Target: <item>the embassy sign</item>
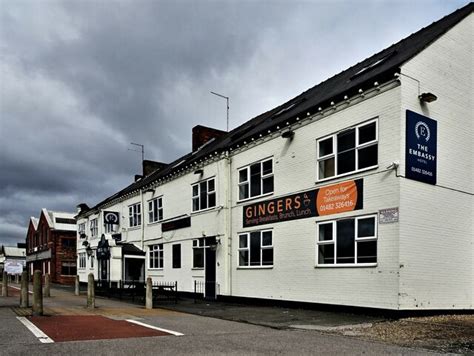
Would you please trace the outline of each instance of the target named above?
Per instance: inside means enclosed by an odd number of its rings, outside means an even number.
[[[406,109],[406,177],[415,180],[431,184],[436,184],[437,168],[437,121]]]
[[[344,182],[324,187],[265,201],[243,206],[243,227],[249,227],[292,220],[333,214],[362,209],[363,207],[363,179],[358,179]]]

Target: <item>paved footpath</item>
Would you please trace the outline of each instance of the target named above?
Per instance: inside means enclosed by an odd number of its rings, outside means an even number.
[[[19,304],[18,297],[0,297],[0,355],[44,355],[77,355],[81,354],[118,355],[154,354],[167,355],[213,355],[222,354],[241,355],[256,354],[269,355],[278,354],[301,355],[307,354],[394,355],[436,355],[426,350],[405,348],[365,341],[353,338],[327,334],[312,330],[280,329],[195,315],[162,309],[147,310],[140,306],[113,300],[96,298],[97,309],[91,310],[85,308],[86,300],[85,296],[75,296],[69,291],[52,288],[52,298],[45,298],[45,316],[37,320],[29,318],[42,330],[48,330],[49,334],[58,341],[43,344],[18,318],[28,314],[28,310],[15,307]],[[170,332],[157,335],[127,334],[120,338],[108,338],[100,339],[98,329],[108,329],[113,336],[115,327],[109,325],[112,321],[136,325],[138,323],[148,330],[164,329]],[[75,317],[89,319],[87,324],[58,324],[57,320],[73,320]],[[80,338],[87,329],[94,330],[95,339],[84,340]]]

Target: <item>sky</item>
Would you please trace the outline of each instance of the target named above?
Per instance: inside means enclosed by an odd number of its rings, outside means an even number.
[[[396,1],[371,0],[257,1],[131,1],[102,1],[0,0],[0,244],[13,245],[24,241],[30,216],[39,216],[41,209],[75,212],[77,204],[84,203],[92,206],[128,185],[141,170],[141,156],[130,143],[135,142],[145,145],[145,159],[170,162],[191,151],[191,128],[199,124],[226,130],[226,101],[209,93],[214,91],[230,97],[230,129],[278,105],[465,5],[467,1],[446,0]]]

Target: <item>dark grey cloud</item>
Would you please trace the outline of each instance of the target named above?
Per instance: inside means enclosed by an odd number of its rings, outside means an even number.
[[[211,89],[231,97],[231,127],[235,127],[254,116],[275,106],[439,18],[464,5],[464,1],[427,0],[417,3],[406,1],[192,1],[50,1],[0,0],[0,43],[1,49],[0,116],[0,243],[12,243],[25,237],[29,217],[38,215],[42,207],[73,212],[77,204],[83,202],[94,204],[130,183],[134,174],[140,171],[139,154],[127,150],[131,141],[145,144],[147,159],[170,161],[189,151],[191,146],[191,129],[196,123],[225,129],[225,102],[209,94]]]

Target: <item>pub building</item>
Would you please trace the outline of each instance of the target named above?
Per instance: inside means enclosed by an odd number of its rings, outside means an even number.
[[[109,283],[150,277],[156,282],[178,282],[179,292],[192,292],[197,284],[204,285],[206,298],[239,297],[401,310],[473,309],[473,218],[474,166],[472,62],[473,3],[449,15],[321,83],[283,104],[252,119],[228,133],[202,126],[193,127],[193,151],[169,164],[145,161],[142,175],[127,187],[91,208],[80,204],[78,216],[78,271],[81,281],[85,281],[89,272]]]

